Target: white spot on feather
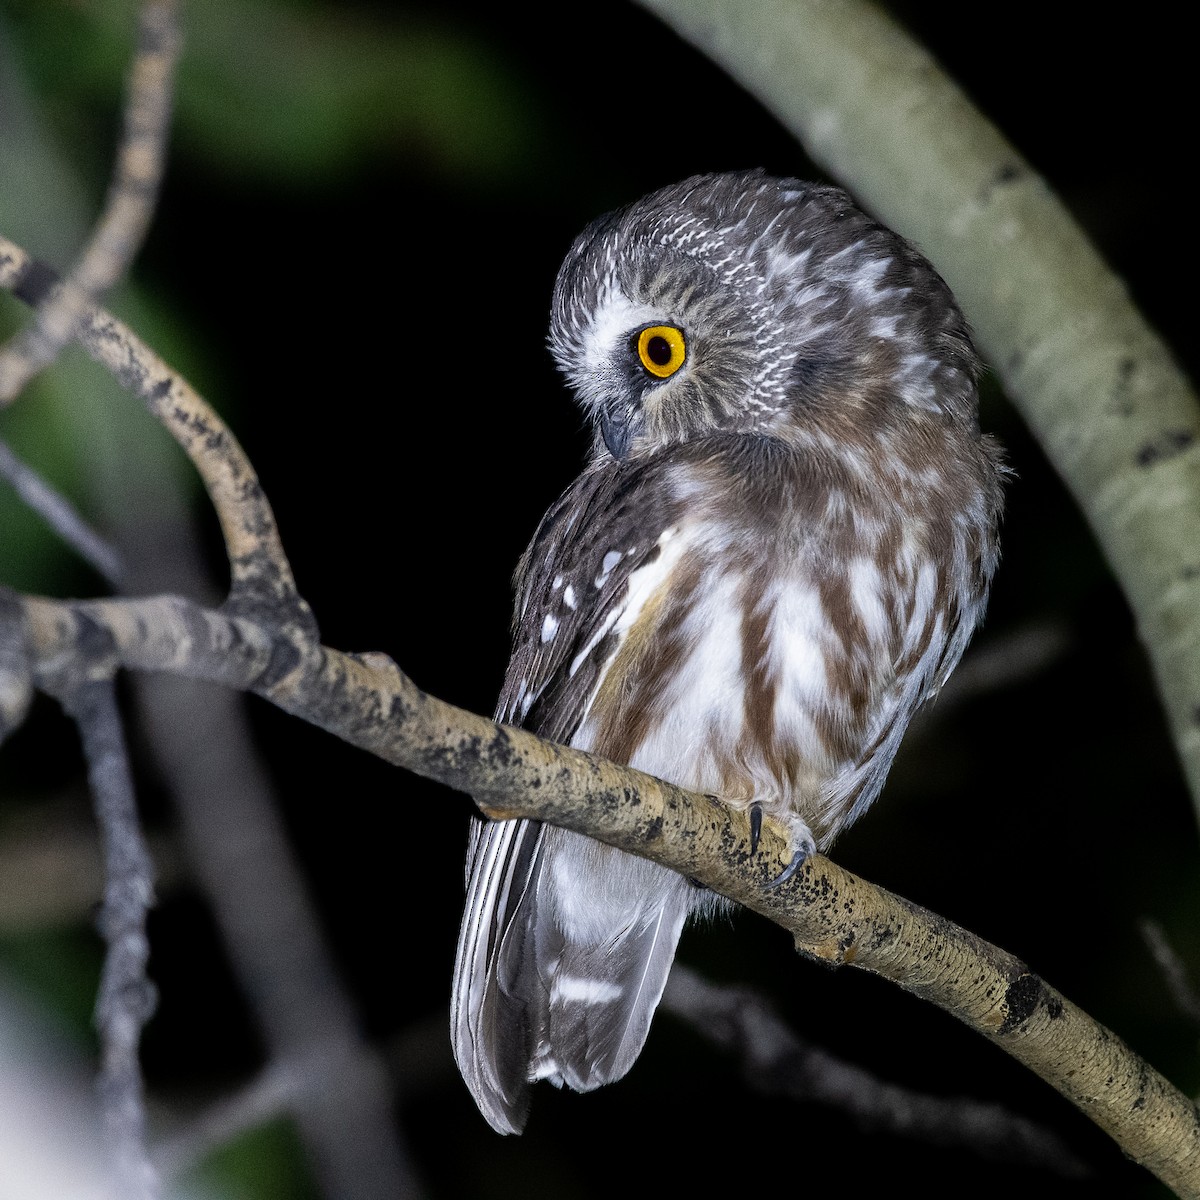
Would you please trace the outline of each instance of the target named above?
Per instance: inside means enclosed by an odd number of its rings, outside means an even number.
[[[587,979],[560,975],[554,978],[551,990],[551,1001],[566,1001],[588,1005],[608,1004],[620,999],[623,994],[623,988],[611,982],[595,978]]]
[[[622,552],[614,551],[609,551],[605,555],[601,565],[601,571],[594,581],[594,586],[598,589],[603,587],[612,571],[619,563],[623,556]]]

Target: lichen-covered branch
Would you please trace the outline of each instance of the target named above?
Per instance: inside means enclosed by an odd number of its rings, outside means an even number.
[[[798,137],[813,160],[849,189],[879,218],[917,243],[945,276],[971,322],[984,353],[1081,507],[1135,611],[1200,817],[1200,407],[1193,388],[1062,203],[920,46],[879,9],[860,0],[639,0],[751,91]]]
[[[321,1196],[368,1200],[418,1200],[426,1192],[393,1114],[393,1085],[380,1050],[364,1033],[357,1003],[344,981],[286,827],[283,804],[251,735],[244,700],[230,690],[148,671],[133,680],[134,715],[147,737],[148,753],[173,800],[177,829],[193,878],[204,891],[269,1059],[293,1084],[283,1110],[294,1120]],[[167,580],[196,596],[209,591],[190,532],[146,515],[124,533],[140,552],[131,554],[130,590],[148,594]],[[253,1108],[243,1108],[240,1115],[252,1122]]]
[[[231,567],[231,590],[227,606],[234,611],[271,611],[279,623],[312,633],[315,627],[310,609],[298,593],[273,514],[253,467],[231,431],[202,397],[120,321],[79,294],[75,299],[80,315],[74,334],[84,350],[145,404],[191,459],[204,483],[220,521]],[[49,268],[34,260],[8,239],[0,237],[0,285],[33,307],[68,288]]]
[[[747,818],[717,801],[451,706],[423,692],[384,656],[354,656],[276,636],[254,627],[251,621],[206,612],[173,597],[131,601],[24,601],[34,665],[49,661],[61,672],[88,636],[123,666],[175,671],[253,690],[286,710],[384,759],[468,794],[493,818],[528,817],[564,826],[666,865],[767,917],[792,933],[799,951],[832,964],[853,964],[889,979],[952,1014],[1024,1063],[1082,1109],[1122,1147],[1183,1197],[1200,1197],[1200,1116],[1195,1105],[1124,1045],[1015,958],[938,916],[854,876],[816,855],[783,886],[769,887],[790,861],[790,849],[781,833],[767,828],[753,854]]]

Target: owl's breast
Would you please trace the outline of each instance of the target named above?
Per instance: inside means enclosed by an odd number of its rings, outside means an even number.
[[[893,502],[864,502],[852,477],[816,467],[807,477],[784,467],[797,461],[757,452],[760,471],[751,477],[711,453],[686,461],[672,477],[678,515],[656,559],[632,574],[614,645],[573,743],[687,787],[804,818],[823,845],[865,809],[878,792],[910,718],[944,673],[959,614],[943,595],[953,547],[939,544],[919,512]]]
[[[770,812],[820,813],[839,773],[850,770],[865,737],[870,696],[845,697],[836,678],[840,644],[817,578],[797,551],[791,531],[782,531],[776,543],[764,533],[734,556],[717,548],[735,533],[707,519],[684,520],[658,560],[631,576],[622,633],[572,743],[692,789],[715,794],[733,803],[759,802]],[[864,627],[877,623],[877,604],[868,603]]]

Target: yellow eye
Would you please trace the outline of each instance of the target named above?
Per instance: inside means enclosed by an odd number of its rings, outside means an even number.
[[[636,344],[637,353],[642,366],[652,375],[661,379],[668,378],[679,370],[686,358],[686,342],[682,330],[672,326],[656,325],[645,328],[637,335]]]

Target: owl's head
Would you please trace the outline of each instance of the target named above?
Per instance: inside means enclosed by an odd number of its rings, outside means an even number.
[[[861,212],[841,189],[751,172],[690,177],[596,220],[578,237],[558,274],[552,305],[550,348],[610,454],[619,459],[638,457],[669,444],[721,432],[780,434],[823,420],[896,421],[913,407],[974,424],[978,364],[965,322],[946,284],[911,245]]]

